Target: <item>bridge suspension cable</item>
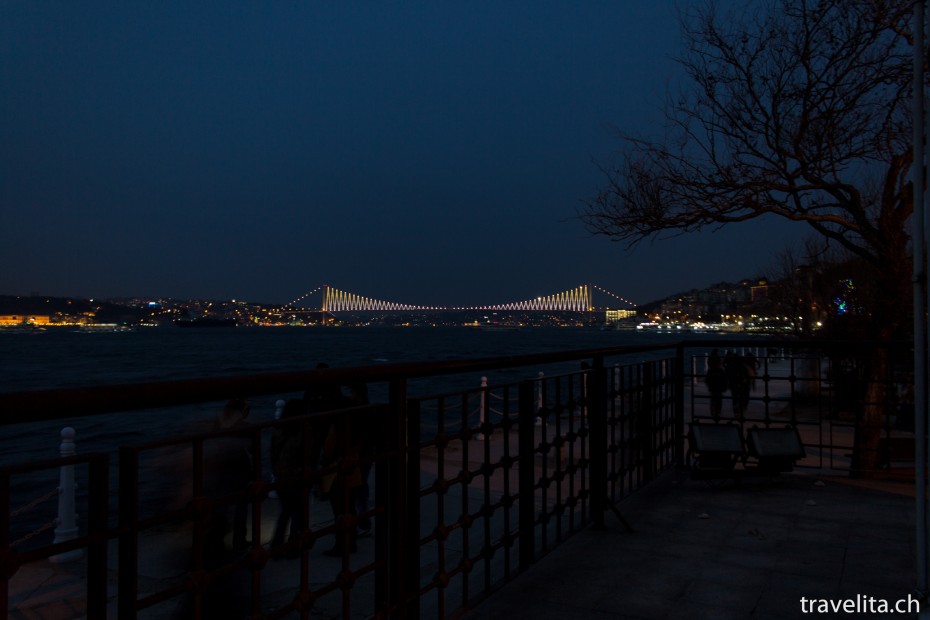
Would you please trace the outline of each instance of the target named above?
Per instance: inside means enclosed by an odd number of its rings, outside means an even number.
[[[583,285],[570,290],[547,296],[543,296],[528,300],[496,305],[467,308],[461,308],[465,310],[535,311],[573,311],[584,312],[593,310],[591,291],[589,285]]]
[[[638,305],[630,301],[611,292],[606,290],[601,287],[596,285],[592,285],[596,290],[603,293],[624,303],[629,305],[632,309]]]
[[[308,297],[316,293],[322,289],[326,285],[321,285],[316,288],[293,300],[282,306],[282,310],[283,309],[294,306]]]
[[[347,292],[324,285],[325,292],[323,297],[322,312],[351,311],[395,311],[402,310],[419,311],[440,310],[447,309],[442,307],[423,306],[372,299]]]
[[[572,289],[549,295],[521,301],[499,304],[476,306],[449,307],[445,306],[428,306],[394,302],[370,298],[345,291],[324,284],[308,292],[285,305],[282,309],[295,308],[299,303],[318,292],[323,291],[321,307],[321,312],[339,312],[398,311],[438,311],[447,310],[470,311],[544,311],[567,312],[588,312],[596,310],[593,303],[593,294],[595,290],[620,301],[631,307],[636,307],[634,303],[596,285],[583,284]]]

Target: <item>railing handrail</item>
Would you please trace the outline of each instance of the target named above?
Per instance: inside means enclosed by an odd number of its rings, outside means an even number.
[[[111,413],[151,409],[225,400],[238,395],[254,396],[302,391],[313,385],[362,381],[368,383],[383,382],[398,379],[415,379],[500,369],[537,364],[549,364],[591,358],[599,355],[612,356],[674,349],[676,342],[648,345],[635,345],[485,358],[423,362],[401,362],[389,364],[331,368],[163,381],[0,393],[0,426]]]
[[[310,386],[326,383],[344,383],[349,380],[371,383],[402,379],[413,379],[578,360],[602,356],[606,357],[675,349],[678,345],[686,348],[697,347],[780,346],[796,348],[826,346],[834,349],[890,346],[894,348],[910,345],[906,342],[857,341],[803,341],[796,339],[722,338],[705,340],[685,339],[658,344],[622,346],[483,358],[424,362],[420,361],[373,365],[174,380],[0,393],[0,426],[192,404],[225,400],[236,395],[256,396],[301,391]]]

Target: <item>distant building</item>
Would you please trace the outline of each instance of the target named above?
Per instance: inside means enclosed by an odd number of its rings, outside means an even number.
[[[607,310],[605,316],[605,324],[614,324],[626,319],[638,316],[636,310]]]
[[[0,326],[38,325],[50,325],[50,315],[0,315]]]
[[[760,279],[750,286],[751,292],[751,303],[758,303],[765,302],[769,300],[772,287],[766,279]]]

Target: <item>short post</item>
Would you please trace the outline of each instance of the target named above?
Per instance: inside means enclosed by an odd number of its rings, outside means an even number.
[[[280,420],[284,410],[286,404],[286,400],[280,399],[275,402],[275,411],[274,416],[275,420]],[[272,490],[267,494],[271,498],[278,498],[277,490]],[[273,473],[271,476],[271,482],[274,483],[275,481],[275,477]]]
[[[529,423],[531,417],[536,415],[533,409],[533,387],[530,379],[520,382],[518,389],[518,489],[519,565],[522,570],[526,570],[536,560],[535,543],[535,525],[536,521],[535,494],[535,430]]]
[[[535,418],[535,426],[542,426],[542,411],[544,407],[544,390],[543,386],[544,382],[544,372],[540,371],[538,374],[537,391],[537,415]]]
[[[606,372],[603,355],[596,355],[593,360],[590,385],[589,427],[590,431],[590,472],[591,498],[590,503],[594,529],[603,530],[605,526],[604,515],[610,503],[610,495],[608,485],[608,435],[606,389]]]
[[[583,370],[581,379],[582,383],[581,387],[582,389],[582,396],[581,400],[582,404],[582,409],[581,414],[584,419],[588,419],[588,400],[589,396],[588,385],[589,371]],[[584,365],[582,367],[584,370]]]
[[[483,428],[487,418],[487,413],[488,399],[487,394],[488,380],[486,376],[481,376],[481,388],[479,414],[479,429]],[[476,436],[478,439],[483,440],[485,437],[483,431],[479,431]]]
[[[685,463],[684,414],[684,387],[681,375],[683,373],[685,349],[683,343],[679,343],[676,347],[675,368],[676,379],[674,383],[675,407],[675,459],[676,463],[679,467],[683,467]],[[705,363],[709,364],[709,358],[705,357]],[[706,375],[707,368],[704,369]]]
[[[637,422],[637,433],[639,437],[640,453],[643,480],[649,482],[655,477],[655,426],[654,422],[655,390],[655,380],[656,366],[654,362],[645,362],[642,368],[641,399]]]
[[[57,525],[54,531],[54,544],[70,541],[78,537],[77,517],[76,510],[74,465],[65,465],[60,468],[59,496]],[[76,455],[76,447],[75,442],[76,430],[70,427],[66,427],[61,430],[61,441],[59,450],[62,458]],[[49,558],[50,561],[58,563],[75,560],[83,556],[83,549],[75,549]]]

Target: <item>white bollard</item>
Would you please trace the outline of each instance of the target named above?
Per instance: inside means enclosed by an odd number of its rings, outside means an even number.
[[[55,544],[72,540],[78,537],[78,533],[75,494],[76,489],[74,469],[74,465],[65,465],[60,468],[59,496],[57,525],[55,529],[53,542]],[[65,457],[74,456],[76,452],[75,439],[76,433],[72,427],[65,427],[61,432],[60,456]],[[50,561],[58,563],[72,561],[82,557],[84,552],[81,548],[49,557]]]

